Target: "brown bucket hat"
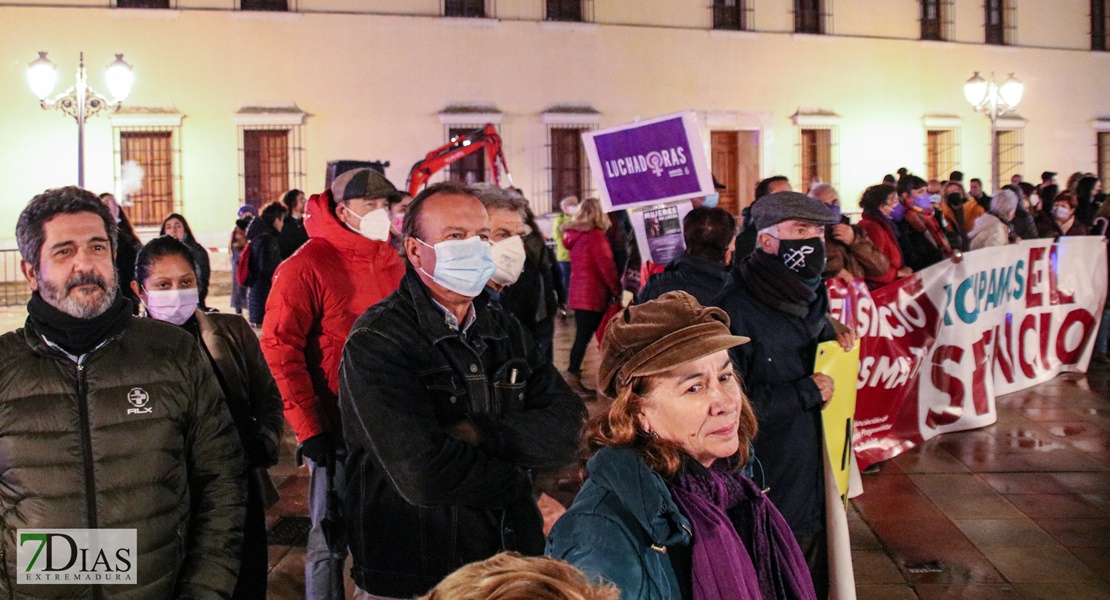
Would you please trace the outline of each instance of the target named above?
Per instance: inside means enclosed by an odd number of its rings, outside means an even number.
[[[633,377],[662,373],[685,363],[751,341],[747,337],[731,335],[729,328],[729,318],[723,310],[715,307],[702,307],[691,294],[680,291],[664,293],[655,300],[621,310],[609,321],[602,344],[602,357],[598,373],[598,391],[610,398],[615,398],[618,381],[625,384]]]

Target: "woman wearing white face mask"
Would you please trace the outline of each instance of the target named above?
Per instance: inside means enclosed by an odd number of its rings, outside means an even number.
[[[1089,231],[1088,227],[1076,218],[1076,209],[1078,202],[1075,194],[1069,191],[1064,191],[1055,196],[1052,206],[1038,215],[1037,222],[1038,233],[1041,238],[1056,238],[1062,236],[1073,236],[1088,235]]]
[[[263,357],[257,337],[246,322],[239,316],[203,312],[198,310],[197,275],[193,256],[189,248],[172,237],[162,236],[148,243],[138,254],[132,288],[150,317],[179,326],[192,333],[208,356],[215,371],[242,442],[247,471],[244,475],[248,484],[247,507],[239,578],[232,599],[265,599],[268,567],[264,509],[276,501],[276,490],[265,469],[276,463],[283,422],[281,395]]]

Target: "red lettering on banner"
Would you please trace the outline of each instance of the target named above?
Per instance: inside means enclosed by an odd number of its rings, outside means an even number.
[[[1013,351],[1012,347],[1014,343],[1012,321],[1011,315],[1007,315],[1006,321],[1004,325],[998,327],[995,332],[996,340],[994,355],[994,365],[1009,384],[1015,381],[1013,358]]]
[[[949,396],[949,404],[940,411],[930,408],[925,421],[927,426],[934,428],[953,423],[959,420],[963,413],[962,405],[965,392],[964,385],[957,374],[953,375],[945,370],[944,365],[947,361],[952,361],[958,364],[962,361],[965,349],[952,345],[942,345],[937,348],[933,355],[931,374],[931,381],[936,388]]]
[[[1030,249],[1027,281],[1026,308],[1042,307],[1046,302],[1045,294],[1049,305],[1075,304],[1074,293],[1063,292],[1058,288],[1057,265],[1058,248],[1054,245],[1050,247],[1039,247]]]
[[[1030,249],[1027,275],[1026,308],[1034,308],[1043,305],[1043,292],[1040,291],[1043,275],[1040,265],[1046,253],[1046,248],[1042,247],[1035,247]]]
[[[1039,356],[1042,369],[1049,370],[1049,365],[1048,356],[1051,331],[1051,326],[1052,314],[1047,312],[1041,314],[1038,334],[1040,342],[1039,351]]]
[[[1057,357],[1061,363],[1066,365],[1077,363],[1090,338],[1095,330],[1095,317],[1085,309],[1077,309],[1067,314],[1058,332],[1055,347]],[[1067,348],[1067,336],[1070,329],[1078,323],[1083,329],[1077,345],[1071,349]]]
[[[1030,330],[1036,333],[1036,315],[1028,314],[1023,319],[1018,331],[1017,346],[1018,362],[1024,376],[1028,379],[1034,379],[1036,374],[1034,360],[1028,359],[1027,348],[1037,346],[1026,343],[1027,335]]]
[[[991,344],[993,337],[993,330],[984,331],[982,336],[972,344],[972,348],[974,364],[972,378],[972,399],[976,415],[982,415],[989,412],[989,400],[986,387],[986,376],[991,373],[990,362],[987,357],[987,347]]]

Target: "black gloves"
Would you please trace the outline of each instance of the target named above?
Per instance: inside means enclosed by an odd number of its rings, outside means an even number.
[[[318,465],[326,466],[335,459],[336,451],[336,445],[329,433],[322,433],[304,441],[301,445],[300,450],[301,455],[308,458]]]

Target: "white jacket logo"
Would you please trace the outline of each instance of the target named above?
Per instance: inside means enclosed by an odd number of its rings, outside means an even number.
[[[152,408],[147,406],[149,399],[149,394],[141,388],[132,388],[127,396],[128,401],[134,408],[128,409],[126,414],[143,414],[152,413]]]

